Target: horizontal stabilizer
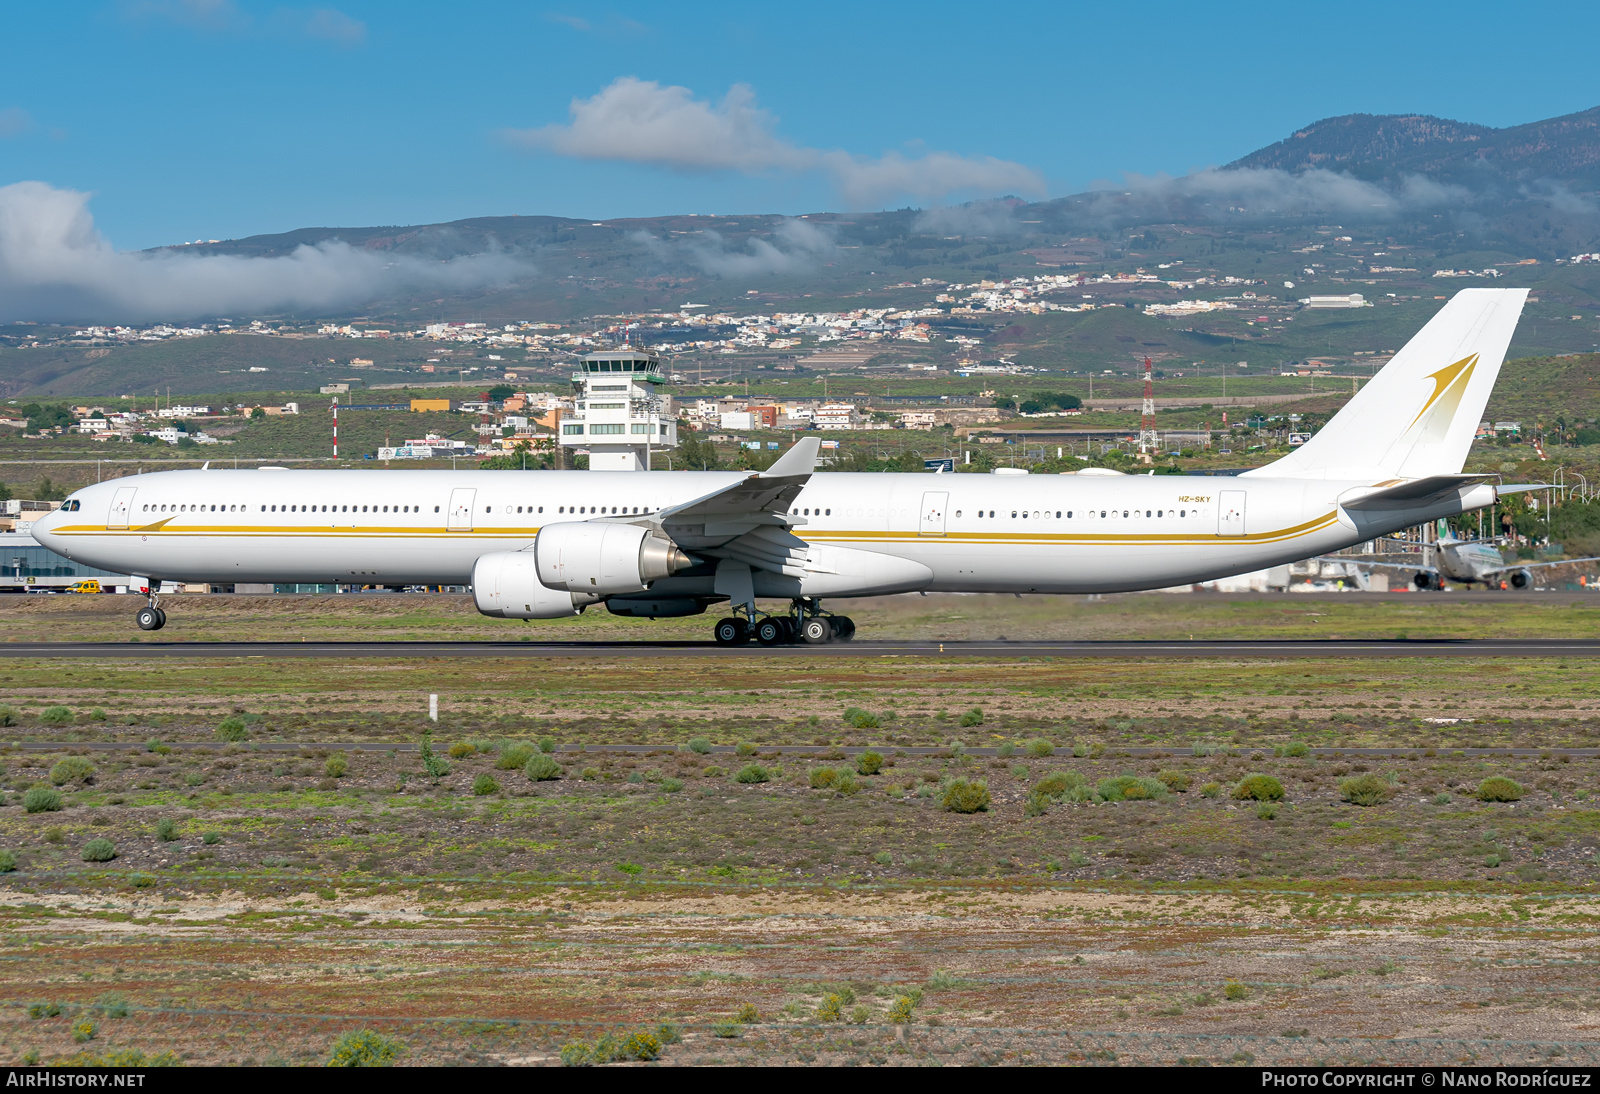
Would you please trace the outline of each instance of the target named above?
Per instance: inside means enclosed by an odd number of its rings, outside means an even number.
[[[1362,510],[1408,508],[1424,508],[1431,502],[1455,493],[1462,487],[1479,484],[1491,476],[1483,475],[1449,474],[1429,476],[1377,487],[1351,491],[1340,498],[1339,503],[1345,510]]]

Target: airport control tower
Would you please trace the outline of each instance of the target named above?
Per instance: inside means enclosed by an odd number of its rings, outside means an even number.
[[[658,355],[627,346],[586,355],[573,375],[575,412],[561,423],[560,444],[567,449],[587,448],[590,470],[650,470],[653,452],[677,447],[676,420],[672,412],[670,396],[657,394],[653,387],[664,382]]]

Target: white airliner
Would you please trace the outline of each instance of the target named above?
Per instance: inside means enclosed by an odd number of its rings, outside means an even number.
[[[1507,564],[1498,548],[1485,541],[1456,538],[1442,519],[1438,524],[1438,537],[1436,543],[1424,545],[1424,560],[1422,565],[1366,561],[1357,557],[1343,557],[1329,560],[1344,562],[1361,567],[1381,568],[1413,572],[1412,582],[1420,590],[1441,590],[1447,581],[1466,585],[1481,584],[1490,589],[1527,589],[1532,585],[1535,569],[1597,561],[1592,557],[1537,563],[1520,562]],[[1527,488],[1501,487],[1501,493]]]
[[[560,619],[602,601],[612,613],[653,618],[696,614],[727,601],[733,614],[714,625],[718,643],[828,642],[854,633],[850,620],[824,612],[822,598],[927,591],[1095,593],[1149,589],[1209,580],[1330,552],[1424,522],[1493,504],[1496,487],[1461,470],[1528,292],[1522,288],[1461,290],[1311,441],[1270,465],[1235,477],[1125,476],[1106,471],[1061,475],[814,473],[819,441],[802,438],[766,472],[577,472],[198,470],[155,473],[85,487],[33,528],[38,541],[76,561],[145,578],[217,583],[470,584],[481,613],[515,619]],[[137,619],[143,629],[159,629],[166,619],[153,594]],[[787,600],[787,610],[764,612],[758,600]]]

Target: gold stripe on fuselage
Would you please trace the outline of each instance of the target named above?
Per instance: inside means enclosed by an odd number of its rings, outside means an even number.
[[[953,532],[929,535],[914,531],[845,530],[796,533],[804,541],[837,544],[898,544],[943,542],[969,545],[1110,545],[1121,544],[1194,545],[1222,543],[1263,544],[1281,542],[1323,530],[1337,522],[1337,514],[1330,513],[1288,528],[1236,536],[1223,536],[1213,533],[1159,533]],[[159,527],[112,529],[91,525],[69,525],[53,530],[53,534],[78,538],[122,538],[158,536],[162,538],[272,538],[325,539],[334,538],[499,540],[504,539],[533,539],[539,527],[459,530],[394,527],[283,526],[203,526],[175,529],[169,523]]]

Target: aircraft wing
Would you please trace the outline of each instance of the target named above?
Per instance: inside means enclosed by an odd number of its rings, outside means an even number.
[[[767,526],[777,531],[805,523],[804,518],[790,515],[788,510],[814,472],[821,439],[807,436],[796,443],[766,471],[752,474],[715,492],[654,514],[663,530],[678,544],[688,550],[719,547],[736,538]],[[793,544],[776,542],[766,545],[768,551],[787,556]]]
[[[1506,573],[1518,571],[1588,562],[1600,561],[1600,557],[1587,557],[1583,558],[1534,563],[1525,563],[1509,564],[1501,568],[1485,572],[1494,573]]]

